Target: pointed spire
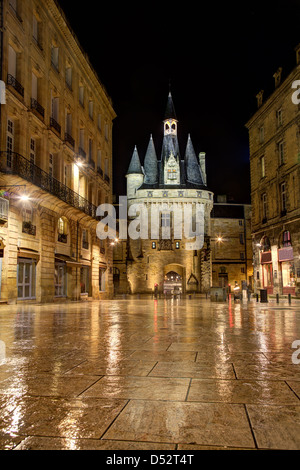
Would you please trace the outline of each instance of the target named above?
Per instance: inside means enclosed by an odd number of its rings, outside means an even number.
[[[169,92],[169,93],[166,110],[165,115],[165,120],[170,119],[178,120],[177,119],[175,109],[173,101],[171,92]]]
[[[145,183],[148,184],[154,184],[158,182],[158,163],[157,156],[152,136],[151,134],[150,140],[146,154],[144,163],[145,179]]]
[[[143,173],[140,160],[137,149],[136,145],[132,156],[132,157],[127,173],[127,175],[132,174],[143,174]]]
[[[190,134],[189,133],[185,156],[186,170],[187,178],[188,182],[199,185],[204,185],[203,179],[201,175],[201,171],[200,168],[194,148],[192,142]]]

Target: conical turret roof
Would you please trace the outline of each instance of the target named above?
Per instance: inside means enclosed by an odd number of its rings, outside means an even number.
[[[158,163],[157,156],[152,136],[151,134],[150,140],[146,154],[144,162],[145,179],[145,183],[148,184],[154,184],[158,182]]]
[[[142,168],[140,160],[137,149],[136,145],[132,156],[132,157],[127,173],[127,175],[134,174],[143,174]]]
[[[204,184],[200,168],[194,148],[192,143],[191,136],[189,135],[186,149],[185,158],[186,169],[187,179],[188,182],[199,185],[203,185]]]

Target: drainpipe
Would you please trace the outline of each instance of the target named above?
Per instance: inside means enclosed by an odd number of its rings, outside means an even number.
[[[0,0],[0,80],[4,79],[3,78],[3,33],[4,29],[3,14],[4,16],[3,9],[3,0]],[[1,127],[2,129],[1,122],[1,109],[2,105],[0,103],[0,134],[1,132]]]

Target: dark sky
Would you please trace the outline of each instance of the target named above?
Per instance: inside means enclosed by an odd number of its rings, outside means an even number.
[[[87,0],[83,3],[69,0],[59,0],[72,27],[112,99],[117,118],[114,122],[113,147],[114,169],[114,193],[126,195],[126,183],[125,176],[135,145],[137,145],[142,164],[151,133],[160,157],[163,129],[163,120],[170,83],[179,125],[179,140],[183,157],[189,132],[197,154],[201,151],[207,152],[208,187],[217,194],[228,194],[237,202],[250,202],[248,133],[244,126],[256,109],[256,94],[263,88],[267,97],[274,89],[273,75],[279,67],[283,67],[283,76],[287,75],[295,65],[295,47],[300,41],[300,0],[253,0],[249,2],[212,1],[202,2],[107,2]]]

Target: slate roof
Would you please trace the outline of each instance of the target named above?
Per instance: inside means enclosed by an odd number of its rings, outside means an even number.
[[[189,135],[184,159],[181,159],[179,145],[177,135],[164,135],[161,154],[161,160],[158,161],[156,152],[152,136],[150,137],[150,141],[147,150],[144,162],[144,168],[142,168],[136,147],[127,174],[145,174],[144,184],[139,189],[207,189],[201,171],[200,165],[192,143],[190,135]],[[179,163],[180,167],[180,184],[168,185],[164,185],[164,167],[169,158],[172,153]],[[165,119],[175,119],[177,120],[173,101],[171,93],[169,93],[165,115]]]

